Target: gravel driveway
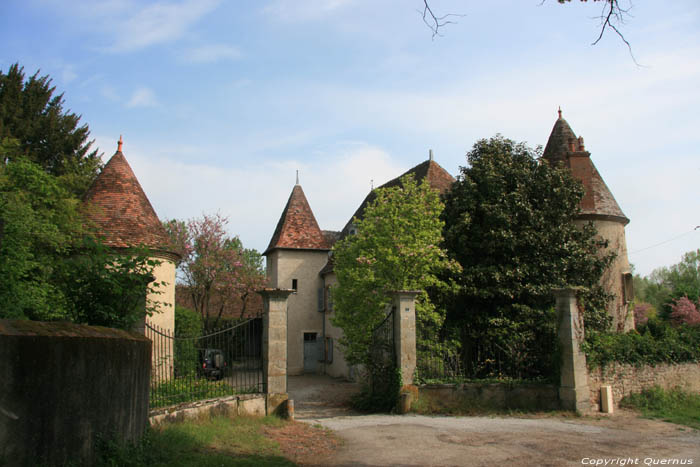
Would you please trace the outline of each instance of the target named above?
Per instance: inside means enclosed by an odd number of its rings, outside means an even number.
[[[344,441],[343,447],[324,465],[390,466],[571,466],[592,465],[619,467],[626,465],[700,465],[700,431],[663,422],[641,419],[631,412],[617,411],[614,416],[600,418],[552,416],[533,418],[497,417],[434,417],[411,415],[358,415],[346,407],[350,395],[360,389],[357,385],[322,376],[299,376],[288,379],[290,397],[295,400],[296,419],[331,429]]]

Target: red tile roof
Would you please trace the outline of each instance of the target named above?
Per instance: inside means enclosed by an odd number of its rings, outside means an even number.
[[[298,183],[293,189],[286,206],[283,211],[268,247],[263,254],[265,255],[272,250],[277,248],[290,249],[331,250],[331,246],[318,224],[301,187]]]
[[[577,138],[568,123],[562,118],[560,113],[551,133],[543,154],[543,158],[551,163],[563,164],[570,169],[573,177],[581,181],[585,189],[585,193],[580,203],[581,209],[580,218],[605,218],[617,220],[626,224],[630,221],[624,214],[594,164],[590,157],[590,152],[586,151],[582,137]]]
[[[157,215],[122,152],[120,142],[119,149],[104,167],[87,192],[83,202],[87,217],[103,232],[105,242],[108,246],[119,248],[138,246],[145,246],[158,250],[167,251],[168,237]]]
[[[430,186],[441,194],[447,193],[456,179],[437,163],[433,160],[429,159],[416,166],[399,176],[382,185],[377,188],[387,188],[400,185],[401,178],[407,175],[412,174],[417,183],[422,183],[423,180],[427,180]],[[348,234],[354,218],[362,218],[367,205],[373,201],[376,197],[375,191],[371,191],[366,197],[362,203],[342,230],[341,234],[341,238]]]

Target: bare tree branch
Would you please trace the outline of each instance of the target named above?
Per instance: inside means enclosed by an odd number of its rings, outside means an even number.
[[[463,17],[467,15],[450,13],[440,16],[435,15],[430,6],[428,0],[424,0],[424,7],[422,12],[418,10],[422,15],[423,22],[425,23],[432,32],[432,37],[433,41],[436,36],[443,37],[440,33],[440,28],[450,24],[457,24],[457,22],[449,20],[450,17]]]

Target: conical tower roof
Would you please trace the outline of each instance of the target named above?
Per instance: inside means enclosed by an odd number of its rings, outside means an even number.
[[[570,169],[573,177],[581,181],[585,190],[584,196],[580,203],[581,210],[580,219],[586,219],[603,218],[620,221],[624,224],[630,223],[628,218],[624,214],[591,159],[590,152],[586,151],[582,137],[577,138],[568,123],[563,119],[559,109],[559,116],[554,125],[542,157],[552,164],[562,164]]]
[[[271,250],[279,248],[284,249],[329,250],[331,249],[325,236],[319,227],[301,186],[297,183],[294,187],[287,203],[283,211],[269,245],[264,254],[268,254]]]
[[[431,158],[412,168],[401,175],[380,186],[379,188],[387,188],[400,185],[401,178],[407,175],[413,175],[416,182],[420,184],[423,180],[427,180],[428,184],[435,190],[442,194],[448,191],[456,179],[437,163],[433,160],[431,155]],[[342,231],[341,236],[344,237],[349,233],[353,219],[357,218],[359,219],[363,218],[365,209],[377,196],[373,189],[367,196],[348,222]]]
[[[120,136],[118,149],[88,190],[84,198],[84,205],[87,217],[92,221],[104,236],[105,245],[115,248],[124,248],[138,246],[144,246],[167,253],[168,237],[156,213],[122,152],[122,141]]]

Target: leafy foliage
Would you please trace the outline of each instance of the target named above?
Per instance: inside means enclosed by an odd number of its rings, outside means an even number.
[[[639,332],[633,331],[623,334],[592,331],[587,333],[582,349],[586,353],[588,366],[592,368],[605,366],[614,362],[638,365],[646,364],[694,362],[700,361],[700,326],[691,327],[687,326],[673,327],[666,322],[658,319],[650,319],[645,327],[641,328]]]
[[[217,214],[213,216],[205,215],[200,219],[193,219],[187,222],[175,220],[164,222],[164,226],[170,237],[173,250],[181,254],[182,260],[178,267],[183,282],[191,298],[194,309],[202,318],[206,330],[217,327],[225,312],[236,300],[241,302],[240,316],[244,316],[250,298],[255,291],[263,286],[265,277],[262,267],[262,258],[256,250],[244,249],[239,237],[230,237],[226,231],[227,219]]]
[[[174,361],[176,377],[183,376],[194,376],[199,362],[199,358],[195,338],[202,336],[203,326],[201,316],[197,313],[187,308],[175,306],[175,357]]]
[[[13,137],[18,143],[18,154],[35,163],[48,173],[61,179],[61,183],[69,192],[78,197],[82,195],[96,176],[101,163],[96,150],[91,150],[92,141],[88,141],[89,130],[87,125],[79,126],[80,116],[64,111],[63,94],[54,95],[55,87],[51,87],[51,79],[47,76],[39,76],[38,72],[25,80],[24,68],[14,63],[5,74],[0,71],[0,140]],[[5,162],[15,159],[13,155],[4,154]]]
[[[670,319],[675,301],[685,296],[692,302],[700,301],[700,249],[684,253],[680,262],[669,267],[656,268],[649,276],[644,278],[635,276],[635,293],[643,300],[653,305],[663,319]]]
[[[671,306],[672,312],[670,317],[673,324],[678,325],[700,326],[700,312],[696,309],[696,304],[689,300],[687,296],[684,296],[680,298],[673,301],[675,302]]]
[[[599,254],[606,243],[596,239],[596,230],[592,223],[578,227],[573,224],[584,189],[565,169],[537,161],[538,152],[523,144],[497,136],[488,140],[479,140],[467,155],[469,167],[462,167],[457,181],[446,197],[442,218],[445,223],[445,245],[451,256],[461,264],[463,270],[456,279],[460,287],[449,317],[449,325],[459,331],[467,355],[481,352],[486,344],[505,357],[506,365],[484,368],[480,376],[508,376],[518,378],[538,378],[552,371],[550,358],[555,352],[555,322],[552,289],[565,286],[583,286],[589,289],[580,299],[585,305],[585,321],[588,329],[606,329],[611,322],[604,309],[608,296],[599,284],[599,279],[614,258],[614,254]]]
[[[369,362],[372,332],[385,318],[392,291],[403,290],[423,290],[417,299],[416,310],[418,349],[438,344],[432,338],[444,321],[445,312],[432,304],[425,290],[429,288],[444,289],[449,286],[437,276],[449,269],[454,269],[456,265],[448,260],[445,251],[440,248],[442,223],[439,216],[443,206],[437,193],[425,182],[417,184],[411,175],[402,179],[399,186],[376,190],[376,199],[367,206],[363,218],[354,220],[358,233],[347,237],[334,246],[334,268],[339,284],[332,289],[335,311],[332,321],[345,332],[342,342],[346,350],[345,357],[352,364]]]
[[[48,77],[31,76],[25,83],[23,69],[14,64],[6,75],[0,72],[0,278],[0,317],[13,319],[62,320],[129,329],[145,315],[155,311],[154,304],[146,302],[146,294],[159,286],[152,282],[151,270],[156,264],[142,248],[124,251],[117,255],[100,243],[99,235],[88,228],[81,214],[79,197],[94,178],[99,167],[99,159],[94,151],[89,154],[88,129],[86,125],[78,127],[79,116],[64,112],[62,95],[54,96]]]

